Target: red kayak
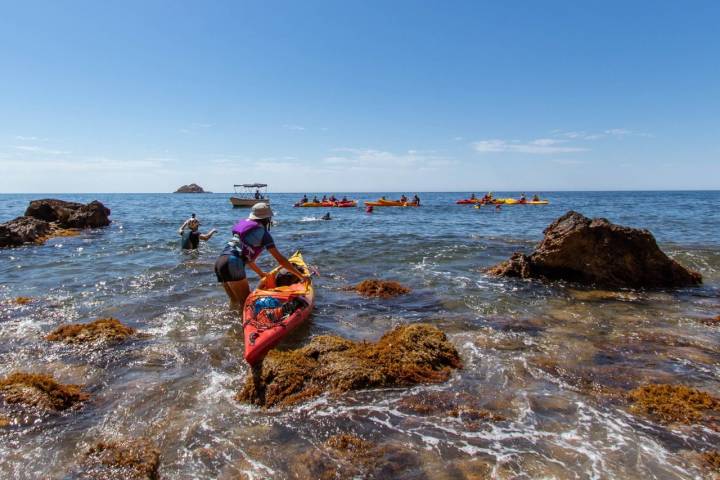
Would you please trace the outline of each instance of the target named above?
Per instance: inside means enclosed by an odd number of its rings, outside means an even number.
[[[288,334],[308,319],[314,306],[314,290],[310,279],[302,281],[279,266],[272,271],[259,283],[258,288],[249,295],[245,303],[243,313],[243,325],[245,344],[244,358],[252,366],[260,362],[270,350],[274,347]],[[289,260],[301,273],[309,273],[308,268],[301,254],[297,251]]]
[[[456,204],[472,204],[479,203],[482,201],[479,199],[464,199],[456,201]]]

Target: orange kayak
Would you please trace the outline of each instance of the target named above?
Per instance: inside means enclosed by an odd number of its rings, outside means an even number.
[[[273,348],[286,336],[309,318],[314,306],[314,291],[311,280],[301,281],[296,277],[278,267],[273,270],[260,282],[258,286],[247,298],[243,310],[243,326],[245,345],[244,359],[252,366],[261,361],[269,351]],[[309,273],[308,268],[300,252],[296,252],[289,260],[301,273]]]

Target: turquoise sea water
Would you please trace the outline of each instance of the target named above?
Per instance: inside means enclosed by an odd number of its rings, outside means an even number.
[[[95,399],[79,411],[45,419],[29,428],[18,426],[0,430],[0,478],[63,477],[78,451],[97,439],[126,435],[148,435],[160,443],[163,475],[169,478],[231,478],[242,473],[253,478],[294,478],[298,469],[275,453],[279,447],[289,455],[318,448],[331,433],[350,432],[374,442],[402,445],[414,459],[401,465],[396,478],[465,478],[481,464],[499,478],[696,478],[700,473],[691,453],[717,446],[720,436],[709,428],[665,427],[629,413],[626,406],[591,395],[568,379],[588,374],[603,384],[626,389],[647,382],[681,383],[720,393],[720,327],[703,324],[702,319],[720,314],[720,192],[548,192],[549,206],[474,207],[454,205],[465,193],[421,193],[422,208],[376,208],[372,215],[362,209],[292,208],[300,195],[271,194],[277,225],[271,230],[279,249],[288,255],[299,249],[318,268],[316,309],[311,321],[281,347],[300,347],[316,334],[333,333],[354,339],[374,340],[397,324],[423,321],[440,326],[460,350],[465,366],[447,384],[406,389],[378,390],[320,399],[288,410],[264,412],[237,403],[233,397],[245,379],[240,320],[231,310],[211,268],[234,222],[248,211],[230,207],[227,195],[124,194],[0,195],[0,222],[22,214],[31,199],[50,197],[83,202],[98,199],[112,209],[112,226],[52,240],[45,245],[0,250],[0,375],[17,370],[51,371],[63,381],[85,384]],[[550,222],[570,209],[651,231],[667,254],[704,275],[703,287],[669,292],[602,292],[568,285],[490,278],[481,271],[518,251],[530,251]],[[150,335],[111,350],[89,351],[46,343],[41,337],[62,322],[84,322],[110,315]],[[435,390],[467,393],[507,419],[471,427],[452,417],[406,413],[396,407],[408,395]],[[398,280],[414,289],[410,295],[389,301],[364,300],[340,288],[372,276]],[[203,232],[215,227],[221,232],[194,254],[181,252],[176,229],[192,213],[199,215]],[[23,307],[7,301],[22,294],[38,300]],[[382,193],[346,194],[359,201],[376,199]],[[518,192],[495,192],[498,197],[517,196]],[[317,220],[329,210],[334,220]],[[259,263],[271,268],[269,255]],[[542,368],[550,362],[563,368]]]

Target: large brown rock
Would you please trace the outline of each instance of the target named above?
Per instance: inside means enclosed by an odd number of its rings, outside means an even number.
[[[31,201],[24,215],[51,222],[56,222],[61,228],[96,228],[106,226],[110,224],[109,216],[111,211],[100,202],[96,200],[85,205],[80,203],[66,201],[55,199],[43,199]]]
[[[211,192],[206,192],[202,187],[194,183],[188,185],[184,185],[178,188],[174,193],[209,193]]]
[[[603,218],[590,219],[577,212],[570,211],[550,224],[544,231],[545,237],[530,255],[515,252],[509,260],[487,270],[492,274],[511,277],[563,280],[591,285],[614,288],[665,288],[690,286],[702,283],[701,274],[689,270],[667,256],[658,246],[650,231],[616,225]]]
[[[85,204],[54,199],[44,199],[31,201],[23,217],[18,217],[11,221],[0,224],[0,248],[18,246],[29,243],[43,243],[46,239],[56,236],[77,235],[78,229],[103,227],[110,224],[110,210],[99,201],[95,201]]]
[[[49,223],[45,221],[30,217],[19,217],[11,221],[0,224],[0,247],[19,246],[26,243],[41,243],[53,231],[53,226]]]
[[[384,335],[377,343],[355,342],[340,337],[328,335],[315,337],[306,347],[290,351],[272,351],[247,379],[243,389],[237,396],[238,400],[266,407],[291,405],[308,399],[326,392],[338,393],[367,388],[411,386],[420,383],[433,383],[447,380],[453,368],[461,368],[461,362],[457,351],[442,331],[433,326],[424,324],[412,324],[398,327]]]

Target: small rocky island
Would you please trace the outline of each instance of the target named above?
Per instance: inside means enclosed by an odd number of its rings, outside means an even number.
[[[178,188],[174,193],[210,193],[212,192],[207,192],[200,186],[194,183],[188,185],[184,185]]]

